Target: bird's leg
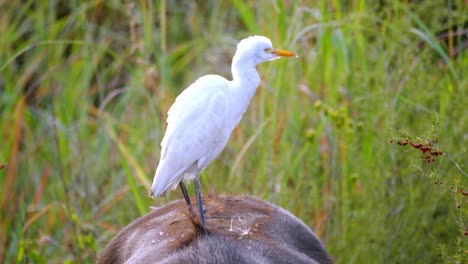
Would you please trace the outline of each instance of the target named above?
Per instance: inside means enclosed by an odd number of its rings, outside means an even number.
[[[205,225],[205,221],[204,212],[202,204],[202,202],[200,188],[199,176],[196,176],[194,180],[195,188],[197,203],[199,211],[200,219],[202,224]]]
[[[193,216],[191,217],[196,217],[196,215],[193,209],[188,192],[184,183],[182,182],[184,181],[180,181],[179,185],[181,189],[185,200],[188,207],[189,213]]]

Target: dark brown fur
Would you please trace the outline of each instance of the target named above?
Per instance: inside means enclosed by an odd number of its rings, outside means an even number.
[[[202,200],[205,207],[206,226],[204,227],[188,213],[185,201],[179,200],[157,208],[128,225],[113,239],[109,243],[101,253],[98,259],[98,264],[111,263],[281,263],[331,263],[331,259],[320,241],[312,231],[298,219],[288,212],[276,206],[261,200],[247,196],[219,196],[211,197],[207,196]]]

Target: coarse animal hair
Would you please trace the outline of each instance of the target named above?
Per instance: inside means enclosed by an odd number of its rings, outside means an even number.
[[[270,203],[248,196],[207,196],[202,200],[205,205],[206,226],[201,225],[197,217],[193,217],[188,213],[185,201],[179,200],[154,209],[144,216],[136,220],[123,229],[116,237],[111,240],[101,253],[98,259],[97,264],[114,263],[333,263],[322,243],[314,233],[304,223],[287,211]]]

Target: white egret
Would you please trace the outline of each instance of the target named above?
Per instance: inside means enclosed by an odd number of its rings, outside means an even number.
[[[182,180],[194,180],[196,196],[201,222],[205,223],[204,215],[201,198],[199,176],[202,170],[213,160],[217,157],[224,148],[233,130],[237,126],[248,106],[260,82],[260,77],[255,66],[265,61],[277,59],[283,56],[292,57],[299,57],[296,53],[289,51],[273,48],[271,41],[263,36],[253,36],[244,39],[237,45],[237,49],[232,61],[232,82],[218,75],[205,75],[194,82],[178,96],[168,112],[166,131],[161,143],[161,151],[160,160],[153,181],[150,193],[151,197],[161,196],[170,189],[174,189],[179,185],[191,213],[194,213],[187,190]]]

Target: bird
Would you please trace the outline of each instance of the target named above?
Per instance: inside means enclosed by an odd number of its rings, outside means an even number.
[[[254,35],[241,40],[238,44],[231,66],[232,80],[228,80],[222,76],[210,74],[199,78],[178,95],[167,113],[167,127],[161,143],[160,159],[153,180],[149,196],[153,198],[164,195],[168,190],[180,187],[190,213],[195,215],[185,183],[194,180],[195,193],[201,222],[204,226],[205,221],[200,189],[200,174],[224,149],[234,129],[239,123],[258,87],[261,79],[255,67],[260,63],[277,59],[283,57],[300,57],[296,53],[286,50],[275,48],[267,37]]]

